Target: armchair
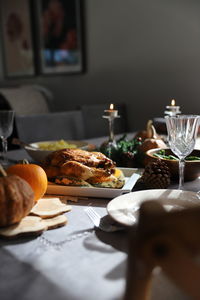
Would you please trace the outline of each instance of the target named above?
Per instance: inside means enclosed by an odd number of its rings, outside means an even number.
[[[16,116],[24,115],[29,116],[33,114],[40,114],[49,113],[52,104],[53,96],[51,92],[46,88],[42,86],[38,85],[23,85],[25,86],[9,87],[4,87],[0,88],[0,110],[9,110],[11,109],[15,111],[15,118],[13,131],[12,135],[8,139],[9,150],[17,148],[11,142],[13,138],[19,136],[18,131],[16,127]]]

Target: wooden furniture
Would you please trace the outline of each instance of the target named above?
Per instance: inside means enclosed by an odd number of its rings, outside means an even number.
[[[200,288],[199,284],[200,274],[200,267],[197,260],[195,260],[200,253],[200,208],[188,208],[183,210],[168,212],[159,204],[154,201],[142,203],[140,211],[138,227],[132,229],[130,233],[127,273],[127,280],[126,291],[124,300],[144,300],[151,299],[151,287],[153,270],[159,266],[169,279],[177,286],[193,299],[200,299]]]

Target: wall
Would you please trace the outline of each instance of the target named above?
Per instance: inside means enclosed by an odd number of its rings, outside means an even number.
[[[156,116],[162,116],[166,106],[174,97],[184,113],[191,113],[200,114],[199,100],[200,96],[200,15],[200,0],[194,0],[101,0],[85,0],[85,21],[86,57],[87,71],[83,74],[73,75],[37,77],[30,80],[18,81],[9,81],[9,84],[18,83],[38,83],[49,87],[55,95],[55,110],[67,110],[75,108],[84,103],[125,102],[128,107],[128,118],[130,129],[135,130],[144,127],[147,120]],[[2,81],[2,85],[6,84]]]

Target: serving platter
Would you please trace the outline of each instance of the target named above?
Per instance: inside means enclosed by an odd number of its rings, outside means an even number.
[[[81,196],[85,197],[104,198],[113,198],[123,194],[130,193],[132,190],[135,184],[141,175],[141,169],[135,168],[120,168],[124,174],[125,178],[125,183],[124,185],[121,189],[109,188],[85,187],[73,186],[68,186],[60,185],[52,183],[49,183],[47,189],[47,194],[56,195],[60,195]]]
[[[53,140],[55,141],[43,141],[32,143],[31,143],[28,145],[24,146],[24,148],[32,159],[37,162],[42,162],[45,158],[48,155],[54,151],[56,150],[54,150],[42,149],[41,150],[40,145],[53,145],[54,143],[58,143],[62,141],[67,144],[75,146],[72,148],[79,148],[85,150],[92,149],[92,145],[88,143],[83,141],[71,140],[63,140],[57,141]],[[63,143],[63,146],[62,148],[66,148]],[[60,145],[59,145],[61,150],[61,148],[62,144]]]
[[[166,210],[183,209],[187,207],[200,206],[200,202],[197,193],[189,191],[178,190],[168,189],[153,189],[149,190],[145,190],[133,192],[125,195],[121,195],[115,198],[108,203],[107,208],[108,214],[116,221],[121,224],[129,226],[133,225],[137,222],[139,209],[142,202],[155,200],[159,202],[163,205]]]

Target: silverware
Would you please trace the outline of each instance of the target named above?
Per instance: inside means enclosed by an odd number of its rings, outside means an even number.
[[[96,227],[102,230],[102,231],[109,232],[113,232],[125,229],[125,228],[126,227],[122,226],[114,221],[107,215],[103,217],[100,216],[92,207],[88,206],[88,207],[84,209],[85,212],[90,219]]]
[[[32,148],[30,149],[38,150],[38,148],[34,146],[29,144],[30,143],[26,143],[22,141],[17,138],[13,138],[12,140],[12,144],[21,146],[22,148],[27,147]]]

